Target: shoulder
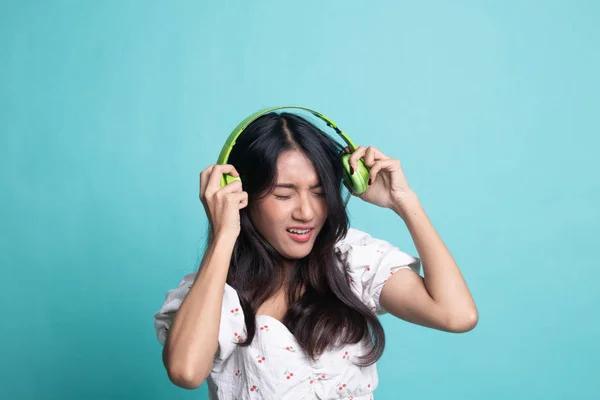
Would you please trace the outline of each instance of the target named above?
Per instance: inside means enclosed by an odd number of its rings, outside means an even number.
[[[361,254],[377,253],[386,250],[396,247],[387,241],[377,238],[366,232],[355,228],[349,228],[345,237],[338,241],[335,246],[336,252],[342,255],[347,255],[361,253]]]
[[[336,250],[341,251],[345,251],[349,250],[353,246],[358,246],[368,244],[369,241],[373,239],[371,235],[361,230],[354,228],[350,227],[344,237],[336,243]]]
[[[188,273],[181,277],[177,286],[168,290],[167,290],[164,302],[158,313],[169,313],[176,312],[183,301],[191,289],[194,283],[198,273],[198,271]],[[224,289],[223,304],[227,306],[239,306],[239,299],[236,290],[225,282]]]
[[[374,236],[364,231],[354,228],[349,228],[345,237],[336,243],[336,252],[341,259],[346,262],[351,269],[361,268],[367,266],[369,271],[375,267],[383,265],[396,266],[411,266],[418,274],[420,271],[420,258],[414,256],[401,250],[398,246],[388,241]]]

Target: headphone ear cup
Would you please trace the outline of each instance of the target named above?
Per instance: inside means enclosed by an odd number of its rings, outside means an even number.
[[[241,181],[242,181],[241,177],[236,177],[229,174],[224,174],[221,176],[220,185],[222,187],[223,187],[230,183],[231,183],[238,180]]]
[[[364,163],[362,159],[358,159],[358,165],[357,170],[354,171],[354,175],[350,173],[350,168],[349,159],[352,154],[345,154],[341,156],[341,160],[343,167],[343,179],[346,184],[354,193],[359,195],[364,193],[368,188],[368,181],[370,176],[370,170]]]

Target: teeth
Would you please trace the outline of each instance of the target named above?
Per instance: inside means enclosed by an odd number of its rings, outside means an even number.
[[[290,232],[300,234],[305,234],[309,232],[311,230],[309,229],[305,230],[291,229],[286,229]]]

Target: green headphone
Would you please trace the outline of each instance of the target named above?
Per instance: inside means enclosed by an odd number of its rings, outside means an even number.
[[[239,123],[237,127],[232,132],[226,141],[220,153],[217,164],[227,164],[229,155],[239,136],[249,124],[264,114],[280,109],[287,108],[291,108],[307,110],[327,123],[327,125],[336,131],[348,145],[351,151],[354,152],[356,147],[349,137],[343,132],[329,119],[323,115],[315,111],[305,107],[293,106],[277,106],[263,109],[252,114]],[[354,174],[350,173],[349,157],[352,155],[347,153],[340,156],[343,167],[343,179],[347,186],[356,194],[362,194],[367,190],[370,170],[364,163],[362,159],[358,159],[358,167]],[[236,180],[241,180],[241,178],[233,176],[229,174],[223,174],[220,182],[221,188]]]

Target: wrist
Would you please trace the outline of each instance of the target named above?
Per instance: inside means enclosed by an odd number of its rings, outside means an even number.
[[[235,244],[239,235],[234,233],[220,232],[212,236],[211,241],[213,244],[213,246],[224,247],[231,246],[232,248]]]
[[[392,205],[391,209],[402,218],[405,219],[409,216],[417,211],[422,207],[418,196],[413,192],[408,193],[400,199],[399,199]]]

